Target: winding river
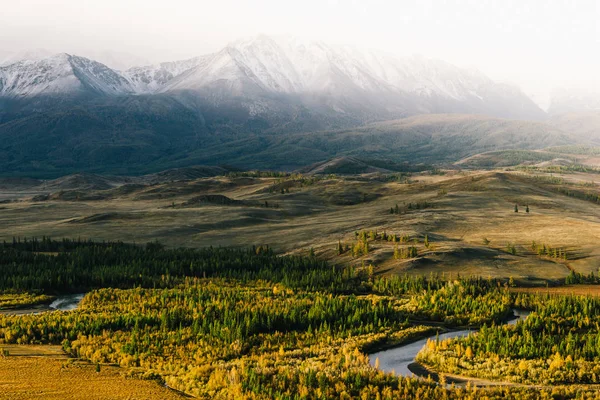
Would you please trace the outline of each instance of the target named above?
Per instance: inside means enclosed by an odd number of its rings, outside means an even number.
[[[50,304],[39,304],[23,308],[0,310],[0,314],[9,315],[18,315],[37,314],[49,311],[70,311],[77,308],[85,295],[86,294],[71,294],[69,295],[57,296]]]
[[[49,306],[49,310],[70,311],[76,309],[83,298],[86,294],[75,294],[62,296],[57,297]]]
[[[392,372],[397,375],[410,376],[416,372],[410,369],[411,364],[415,364],[415,359],[418,353],[426,344],[428,339],[435,339],[436,335],[431,336],[408,344],[377,352],[369,355],[370,365],[375,366],[376,360],[379,359],[379,369],[385,372]],[[459,330],[441,334],[437,336],[440,340],[452,338],[464,337],[476,332],[476,330]],[[517,310],[513,310],[514,317],[506,323],[511,325],[516,324],[518,320],[525,318],[529,315],[529,311]]]

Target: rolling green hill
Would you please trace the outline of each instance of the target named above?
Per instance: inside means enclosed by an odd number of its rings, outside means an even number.
[[[318,131],[300,132],[274,128],[253,129],[246,124],[237,123],[235,117],[210,120],[170,98],[147,97],[121,99],[119,104],[96,103],[64,112],[35,113],[27,117],[11,119],[0,125],[0,169],[2,175],[50,178],[80,172],[126,175],[147,174],[162,170],[197,165],[224,165],[245,169],[265,169],[292,170],[344,156],[366,159],[386,159],[393,163],[446,165],[479,153],[509,149],[530,150],[578,143],[578,139],[544,123],[500,119],[477,115],[442,114],[417,116],[398,120],[373,123],[362,127]]]

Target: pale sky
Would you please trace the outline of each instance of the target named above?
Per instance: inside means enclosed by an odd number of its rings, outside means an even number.
[[[600,86],[600,4],[593,0],[437,0],[391,1],[377,0],[362,1],[354,0],[257,0],[251,1],[223,0],[0,0],[0,50],[6,52],[41,48],[76,53],[88,50],[125,52],[154,62],[186,58],[218,50],[231,41],[259,34],[285,34],[337,44],[347,44],[383,50],[400,55],[416,53],[445,60],[460,66],[475,67],[496,80],[516,83],[529,94],[539,94],[561,86]]]

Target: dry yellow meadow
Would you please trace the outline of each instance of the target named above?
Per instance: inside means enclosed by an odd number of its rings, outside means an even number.
[[[21,400],[41,399],[48,400],[75,400],[142,399],[146,400],[155,399],[165,400],[182,398],[183,396],[155,382],[124,377],[122,368],[101,365],[100,372],[96,372],[96,366],[88,363],[73,362],[56,354],[56,349],[50,349],[37,356],[25,356],[32,353],[26,346],[10,346],[8,357],[0,357],[0,399]]]

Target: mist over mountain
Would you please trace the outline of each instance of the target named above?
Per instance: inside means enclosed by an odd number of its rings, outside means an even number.
[[[548,115],[517,87],[495,82],[480,72],[461,68],[443,61],[417,56],[399,58],[380,52],[287,37],[261,35],[254,38],[236,41],[216,52],[185,60],[141,66],[120,70],[88,58],[66,53],[48,55],[42,52],[10,56],[0,67],[0,165],[3,171],[49,175],[82,170],[101,172],[128,173],[132,171],[151,172],[159,167],[176,167],[184,163],[227,163],[274,168],[287,166],[287,161],[273,162],[247,156],[246,151],[263,152],[254,145],[261,142],[285,152],[299,150],[289,143],[307,133],[324,132],[319,147],[339,140],[329,133],[377,122],[430,114],[472,114],[480,117],[468,117],[479,125],[482,135],[491,134],[493,122],[481,124],[481,119],[492,122],[495,118],[542,121]],[[565,144],[559,127],[553,138],[532,135],[529,142],[521,137],[515,142],[493,139],[493,145],[479,146],[475,143],[460,155],[465,156],[478,149],[514,148],[516,143],[525,148],[535,148],[549,144]],[[356,154],[370,146],[364,140],[354,148],[343,145],[341,151],[322,153],[323,158],[344,154]],[[320,161],[312,149],[298,152],[294,167]],[[422,125],[402,125],[402,137],[420,137]],[[372,147],[380,147],[383,136],[370,138]],[[436,162],[435,157],[410,157],[415,161]],[[113,60],[113,65],[132,61],[124,55],[122,60]],[[513,124],[528,129],[539,125]],[[238,149],[237,153],[224,150],[227,146]]]
[[[255,115],[269,112],[273,102],[280,103],[284,100],[296,106],[343,115],[352,112],[367,120],[427,113],[452,112],[472,112],[512,118],[542,118],[544,113],[517,88],[494,82],[479,72],[462,69],[441,61],[421,57],[397,58],[376,51],[363,51],[349,47],[334,47],[321,42],[307,42],[288,37],[271,37],[263,35],[251,39],[237,41],[214,53],[186,60],[132,68],[122,72],[75,55],[61,54],[44,57],[25,58],[1,68],[1,94],[6,97],[29,96],[56,94],[79,94],[82,85],[103,95],[121,95],[154,93],[193,94],[214,105],[235,104]],[[94,77],[95,85],[89,85],[90,76]]]
[[[557,115],[571,113],[579,113],[600,112],[600,89],[593,86],[586,88],[566,88],[555,90],[553,94],[550,106],[548,110],[548,114]]]

